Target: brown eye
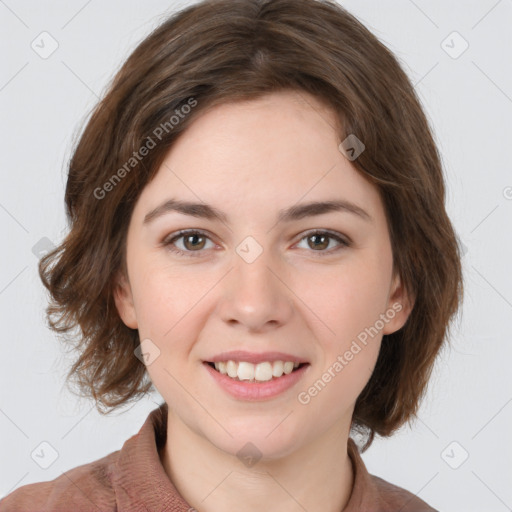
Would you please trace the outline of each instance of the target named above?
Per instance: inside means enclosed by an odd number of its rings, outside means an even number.
[[[327,231],[320,231],[318,230],[307,233],[301,240],[307,240],[307,245],[313,252],[320,253],[317,255],[328,255],[337,252],[342,249],[350,246],[350,243],[338,235]],[[338,246],[328,250],[328,248],[332,240],[337,241]]]
[[[203,255],[206,243],[210,238],[203,232],[195,230],[188,231],[182,231],[170,238],[166,239],[162,242],[163,246],[167,247],[170,251],[179,255],[188,256],[199,256]],[[181,247],[177,247],[179,241],[181,243]]]
[[[323,234],[312,234],[307,237],[308,240],[313,240],[313,243],[308,245],[312,248],[315,249],[324,249],[328,247],[329,243],[329,239],[330,237]]]
[[[190,230],[188,231],[182,231],[170,238],[165,239],[161,244],[169,249],[168,250],[181,256],[190,256],[192,257],[205,256],[206,243],[212,239],[207,234],[197,230]],[[328,231],[322,231],[316,230],[305,235],[300,241],[307,240],[308,247],[319,256],[328,255],[338,252],[340,250],[350,246],[350,242],[345,240],[337,234],[332,233]],[[330,244],[333,240],[337,242],[339,246],[328,249]],[[180,241],[182,247],[178,246]]]
[[[205,238],[202,234],[193,233],[191,234],[183,235],[184,245],[187,250],[191,250],[200,249],[204,248],[205,242]]]

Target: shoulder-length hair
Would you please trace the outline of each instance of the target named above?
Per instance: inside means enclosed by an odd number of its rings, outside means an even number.
[[[383,338],[374,372],[356,402],[351,426],[368,434],[365,451],[376,434],[388,436],[416,414],[438,354],[448,336],[452,317],[458,310],[463,294],[460,245],[445,208],[445,188],[440,157],[425,115],[413,87],[396,58],[369,30],[336,2],[328,0],[216,0],[199,2],[167,18],[138,45],[111,81],[102,100],[97,104],[74,148],[70,161],[65,197],[69,232],[60,245],[40,260],[39,274],[51,297],[46,313],[50,327],[73,344],[79,355],[65,379],[75,378],[80,394],[94,398],[97,407],[115,408],[147,393],[152,386],[143,363],[133,354],[140,342],[137,330],[128,328],[118,315],[113,296],[118,273],[126,273],[125,247],[128,224],[140,193],[154,176],[168,150],[199,114],[214,105],[257,98],[272,91],[288,89],[308,92],[333,109],[339,122],[340,142],[353,133],[366,148],[351,164],[377,187],[385,208],[392,248],[394,270],[398,272],[409,296],[416,300],[405,326]]]

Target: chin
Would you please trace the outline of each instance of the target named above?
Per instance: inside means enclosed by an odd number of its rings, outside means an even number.
[[[206,436],[206,439],[220,450],[237,457],[243,462],[247,456],[248,461],[257,459],[261,461],[268,460],[268,461],[281,459],[292,454],[303,440],[299,435],[292,430],[283,428],[284,424],[288,419],[284,420],[286,414],[278,418],[270,418],[266,421],[251,421],[246,419],[245,424],[241,421],[236,427],[228,422],[223,424],[231,436],[222,429],[211,436]],[[251,464],[246,464],[249,468]]]

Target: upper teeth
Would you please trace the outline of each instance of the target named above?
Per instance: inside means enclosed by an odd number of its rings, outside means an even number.
[[[262,362],[255,365],[249,362],[242,361],[238,362],[230,360],[223,362],[214,362],[215,368],[222,374],[226,374],[230,377],[242,380],[248,380],[267,381],[272,379],[272,377],[280,377],[284,374],[288,374],[292,372],[294,368],[298,368],[299,364],[292,361],[282,362],[284,361]]]

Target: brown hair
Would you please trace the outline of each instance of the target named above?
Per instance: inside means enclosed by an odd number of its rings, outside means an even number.
[[[331,0],[215,0],[198,3],[172,15],[139,44],[118,72],[87,123],[70,159],[65,201],[70,231],[60,246],[40,260],[39,274],[52,299],[47,309],[49,325],[59,334],[80,327],[79,337],[67,336],[80,354],[66,378],[74,377],[81,393],[112,409],[146,394],[152,386],[143,363],[133,354],[139,343],[138,331],[127,327],[118,315],[113,296],[118,272],[126,272],[125,247],[128,224],[140,192],[154,176],[171,145],[202,111],[218,104],[257,98],[269,92],[287,89],[308,92],[332,108],[340,122],[340,142],[353,133],[366,147],[352,164],[378,188],[385,208],[393,251],[394,268],[415,303],[406,324],[394,334],[384,335],[374,373],[356,401],[352,426],[369,434],[364,450],[371,445],[375,433],[387,437],[416,414],[436,358],[447,337],[450,321],[461,303],[463,290],[459,243],[444,207],[445,189],[441,161],[426,118],[411,83],[391,52],[353,16]]]

